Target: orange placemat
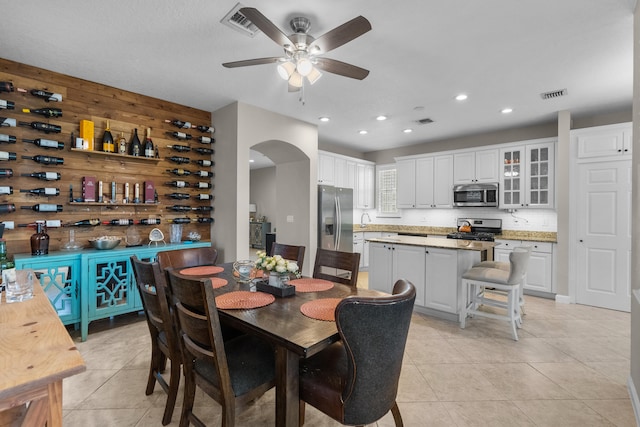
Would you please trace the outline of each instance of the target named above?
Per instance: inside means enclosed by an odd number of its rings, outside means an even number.
[[[214,289],[220,288],[228,284],[228,281],[225,279],[217,277],[214,277],[210,278],[211,281]]]
[[[296,292],[316,292],[328,290],[334,287],[333,283],[327,280],[322,279],[308,278],[302,278],[289,281],[289,285],[294,285],[296,288]]]
[[[238,291],[234,291],[216,297],[216,304],[219,309],[250,309],[262,307],[270,304],[275,301],[275,296],[267,293],[260,292]]]
[[[318,320],[331,321],[335,321],[335,309],[337,305],[341,300],[341,298],[323,298],[305,303],[300,307],[300,311],[306,316]]]
[[[185,275],[197,275],[201,276],[208,275],[212,275],[220,273],[225,270],[223,267],[215,266],[200,266],[194,267],[184,269],[180,271],[180,274]]]

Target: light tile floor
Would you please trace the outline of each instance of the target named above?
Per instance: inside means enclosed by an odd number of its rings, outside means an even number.
[[[526,317],[517,343],[512,340],[506,323],[485,319],[471,319],[463,331],[454,323],[419,314],[413,316],[397,398],[405,425],[409,427],[436,426],[550,426],[636,426],[626,384],[629,374],[630,346],[630,314],[586,306],[558,304],[550,300],[526,296]],[[88,341],[81,343],[76,332],[70,331],[87,364],[87,372],[64,380],[64,425],[70,427],[160,426],[166,395],[158,385],[151,396],[144,395],[150,351],[147,326],[142,315],[132,314],[91,323]],[[237,426],[274,426],[274,394],[272,390],[240,415]],[[219,406],[199,391],[196,397],[196,409],[208,425],[220,426]],[[340,425],[307,405],[307,427]],[[182,399],[180,394],[171,426],[178,426]],[[392,417],[388,415],[375,424],[380,427],[394,426]],[[362,285],[366,283],[366,273],[362,273]]]

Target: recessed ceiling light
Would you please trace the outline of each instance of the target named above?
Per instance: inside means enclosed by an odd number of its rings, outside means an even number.
[[[504,114],[508,114],[514,111],[513,110],[512,108],[505,108],[501,110],[501,113]]]
[[[461,101],[465,100],[469,97],[465,94],[460,94],[455,97],[456,100]]]
[[[330,121],[330,118],[328,117],[321,117],[318,119],[322,122],[326,122]]]
[[[364,135],[368,133],[369,132],[365,130],[361,130],[360,129],[359,134]]]
[[[413,130],[409,128],[405,129],[402,131],[405,133],[411,133]]]
[[[387,116],[381,115],[380,115],[376,117],[376,120],[379,121],[383,121],[387,119]]]

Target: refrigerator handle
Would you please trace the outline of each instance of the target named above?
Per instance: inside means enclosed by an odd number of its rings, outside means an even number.
[[[336,224],[334,225],[335,229],[335,239],[334,244],[335,242],[334,250],[338,250],[340,246],[341,235],[342,229],[342,219],[340,202],[339,197],[335,197],[336,220]]]

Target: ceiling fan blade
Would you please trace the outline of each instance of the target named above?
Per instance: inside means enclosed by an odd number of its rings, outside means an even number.
[[[313,52],[316,45],[320,50],[319,54],[323,54],[337,48],[371,30],[372,28],[370,22],[362,16],[359,16],[339,26],[319,37],[310,44],[310,51]]]
[[[239,11],[262,31],[262,32],[281,46],[284,46],[288,44],[293,46],[294,44],[285,33],[284,33],[274,24],[260,12],[256,8],[244,7],[239,10]]]
[[[315,58],[315,65],[322,70],[331,73],[343,76],[361,80],[367,77],[370,71],[347,63],[332,59],[324,58]]]
[[[277,57],[267,57],[265,58],[261,58],[246,60],[237,61],[224,63],[222,65],[227,68],[234,68],[248,66],[259,65],[277,62],[283,58]]]
[[[288,92],[297,92],[301,90],[301,87],[291,85],[290,83],[288,86]]]

